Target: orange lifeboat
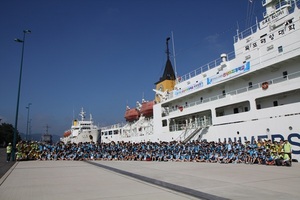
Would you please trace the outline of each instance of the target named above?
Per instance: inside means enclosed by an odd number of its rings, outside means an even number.
[[[65,137],[67,137],[71,135],[71,131],[69,129],[68,131],[64,131],[66,132],[62,135]]]
[[[154,101],[149,101],[151,102],[143,102],[141,107],[141,111],[140,111],[143,116],[148,117],[152,117],[153,115],[153,109]]]
[[[133,109],[127,109],[125,113],[125,117],[126,121],[131,122],[138,119],[140,115],[139,111],[135,108],[131,108]]]

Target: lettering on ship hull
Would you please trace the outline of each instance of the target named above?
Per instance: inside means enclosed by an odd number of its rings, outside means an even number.
[[[290,144],[294,147],[296,147],[300,149],[300,134],[298,133],[292,133],[287,136],[287,138],[284,137],[283,134],[277,133],[279,134],[271,134],[270,137],[272,138],[270,138],[272,142],[274,141],[278,141],[287,139]],[[253,144],[254,140],[260,140],[269,139],[268,135],[264,134],[260,135],[258,135],[256,139],[255,136],[251,136],[251,138],[243,137],[244,141],[249,141]],[[219,137],[218,141],[227,141],[225,140],[232,141],[238,141],[238,140],[242,141],[242,138],[240,137],[232,137],[234,138],[228,137],[230,138],[224,138],[223,140],[220,138]],[[298,155],[300,155],[300,150],[293,148],[292,153]]]

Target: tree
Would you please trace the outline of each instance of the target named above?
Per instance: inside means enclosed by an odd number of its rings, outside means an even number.
[[[3,123],[1,124],[0,125],[0,148],[1,146],[3,147],[7,145],[9,143],[13,143],[13,140],[14,128],[11,124]],[[16,142],[17,144],[21,139],[20,135],[17,129],[17,133]]]

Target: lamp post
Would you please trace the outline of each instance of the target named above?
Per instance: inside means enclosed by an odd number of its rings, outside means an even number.
[[[27,113],[27,125],[25,138],[27,142],[28,139],[29,127],[29,121],[30,123],[29,119],[30,105],[33,105],[30,103],[27,104],[29,105],[25,108],[28,110]]]
[[[20,94],[21,84],[22,74],[23,60],[24,52],[25,40],[25,36],[27,33],[31,33],[31,31],[29,30],[23,30],[23,40],[19,39],[13,39],[17,42],[22,43],[22,47],[21,62],[20,68],[19,81],[18,87],[17,102],[16,110],[15,123],[13,138],[12,158],[13,161],[15,161],[16,145],[17,134],[18,116],[19,106]]]
[[[32,119],[29,120],[29,125],[28,138],[30,140],[32,140],[31,135],[31,125]]]

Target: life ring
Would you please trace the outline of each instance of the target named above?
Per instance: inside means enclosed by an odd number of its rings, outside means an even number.
[[[183,109],[183,106],[179,106],[178,108],[182,113]]]
[[[268,82],[263,82],[262,84],[262,88],[263,90],[267,90],[268,88]]]

